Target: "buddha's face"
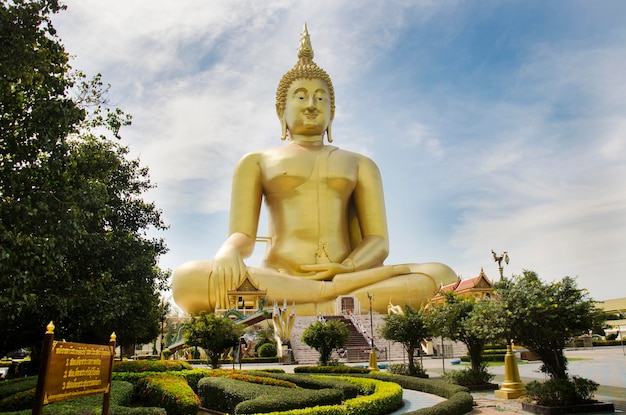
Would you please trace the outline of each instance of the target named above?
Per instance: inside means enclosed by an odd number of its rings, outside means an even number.
[[[322,138],[331,121],[331,110],[330,95],[328,87],[324,81],[317,79],[297,79],[291,85],[287,93],[285,106],[285,110],[283,116],[291,136],[318,136]]]

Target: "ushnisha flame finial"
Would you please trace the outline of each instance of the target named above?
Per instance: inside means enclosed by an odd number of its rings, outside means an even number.
[[[298,56],[299,60],[313,60],[314,54],[310,39],[309,33],[308,32],[307,25],[305,22],[301,36],[300,43],[297,56]]]

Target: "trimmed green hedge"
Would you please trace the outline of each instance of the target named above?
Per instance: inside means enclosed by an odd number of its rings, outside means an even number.
[[[31,377],[26,377],[4,380],[0,382],[0,400],[6,397],[13,395],[17,393],[36,388],[37,384],[37,376]],[[0,410],[2,410],[1,404],[0,406]]]
[[[474,402],[472,397],[467,388],[458,385],[454,385],[443,381],[418,378],[400,375],[395,375],[378,372],[374,372],[365,376],[371,378],[390,381],[397,383],[404,388],[432,394],[447,398],[447,400],[431,407],[405,413],[404,415],[462,415],[472,411]]]
[[[296,366],[294,369],[294,373],[327,373],[332,374],[355,373],[360,373],[365,374],[370,373],[370,369],[351,366],[335,365],[331,366]]]
[[[484,362],[504,362],[505,360],[505,354],[492,354],[490,355],[483,355],[482,358]],[[464,362],[470,362],[470,357],[468,356],[463,356],[459,359]]]
[[[366,395],[347,400],[343,405],[333,405],[310,407],[286,411],[279,411],[271,412],[266,415],[375,415],[391,413],[402,406],[402,389],[397,383],[359,377],[340,377],[339,378],[356,384],[361,388],[361,393]]]
[[[116,361],[113,368],[113,372],[161,372],[172,371],[189,370],[193,367],[188,363],[184,361],[164,360],[141,360],[137,361]]]
[[[139,391],[139,399],[149,406],[156,406],[165,408],[167,415],[195,415],[199,409],[200,401],[185,379],[179,375],[157,374],[153,374],[140,379],[136,386]]]
[[[143,407],[131,408],[127,406],[131,402],[133,391],[133,385],[127,382],[116,381],[112,382],[109,415],[166,415],[165,409],[153,407]],[[77,415],[75,414],[88,415],[101,414],[102,402],[102,394],[95,395],[57,402],[44,406],[43,411],[44,415]],[[33,401],[31,400],[27,409],[10,412],[2,412],[2,415],[30,415],[32,411]]]
[[[247,382],[226,378],[202,378],[198,384],[198,392],[203,406],[222,412],[242,414],[243,413],[260,413],[278,409],[285,410],[321,405],[340,404],[344,396],[340,390],[330,389],[315,390],[298,388],[294,389],[288,389],[289,393],[285,393],[286,389],[278,387],[258,384],[251,384]]]
[[[596,340],[598,341],[593,341],[592,343],[594,347],[613,346],[620,346],[623,344],[621,340]]]
[[[248,372],[251,374],[257,374],[262,376],[269,377],[279,380],[289,382],[294,384],[301,388],[318,390],[328,388],[341,390],[345,399],[355,398],[360,392],[359,386],[344,380],[342,380],[338,377],[325,377],[313,376],[305,374],[280,374],[272,373]]]

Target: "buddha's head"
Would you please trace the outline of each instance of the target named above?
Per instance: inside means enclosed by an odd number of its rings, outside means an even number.
[[[301,36],[300,45],[298,51],[298,61],[293,68],[283,75],[278,85],[276,95],[276,110],[282,126],[282,140],[286,139],[287,135],[287,126],[285,116],[285,111],[288,92],[290,88],[295,81],[303,79],[318,80],[323,82],[327,87],[330,97],[330,119],[326,131],[329,142],[332,142],[331,131],[330,126],[334,118],[335,110],[335,100],[333,84],[328,74],[313,61],[314,55],[309,36],[306,23]]]

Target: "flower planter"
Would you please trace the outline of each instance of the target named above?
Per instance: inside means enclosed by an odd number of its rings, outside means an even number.
[[[522,402],[522,410],[529,412],[536,414],[545,415],[575,414],[578,413],[615,413],[614,404],[609,402],[592,402],[583,404],[567,406],[546,406],[530,403]]]

